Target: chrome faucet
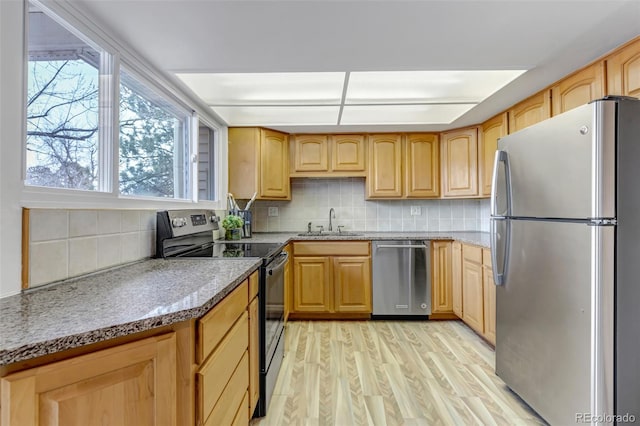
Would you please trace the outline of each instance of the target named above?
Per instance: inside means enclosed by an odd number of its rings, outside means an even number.
[[[335,218],[335,212],[334,208],[330,208],[329,215],[329,222],[328,231],[332,231],[332,218]]]

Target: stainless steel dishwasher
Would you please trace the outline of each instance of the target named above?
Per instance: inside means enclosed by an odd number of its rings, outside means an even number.
[[[373,310],[372,315],[376,317],[389,316],[425,316],[431,314],[431,282],[430,249],[429,241],[418,241],[414,240],[392,241],[373,241]]]

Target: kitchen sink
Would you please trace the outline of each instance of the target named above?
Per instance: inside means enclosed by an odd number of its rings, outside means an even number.
[[[333,236],[361,236],[365,235],[363,233],[343,231],[344,232],[330,231],[323,231],[321,232],[307,232],[296,234],[299,236],[320,236],[324,237]]]

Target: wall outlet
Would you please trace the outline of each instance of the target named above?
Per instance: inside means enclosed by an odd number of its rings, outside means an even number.
[[[410,209],[410,215],[414,216],[418,215],[421,215],[421,206],[411,206]]]
[[[279,211],[278,207],[269,207],[268,210],[268,216],[271,217],[275,217],[279,216]]]

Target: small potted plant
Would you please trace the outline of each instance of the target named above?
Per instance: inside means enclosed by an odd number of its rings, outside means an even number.
[[[226,232],[225,237],[226,240],[241,240],[241,227],[243,226],[244,222],[242,218],[236,215],[231,214],[223,218],[222,225]]]

